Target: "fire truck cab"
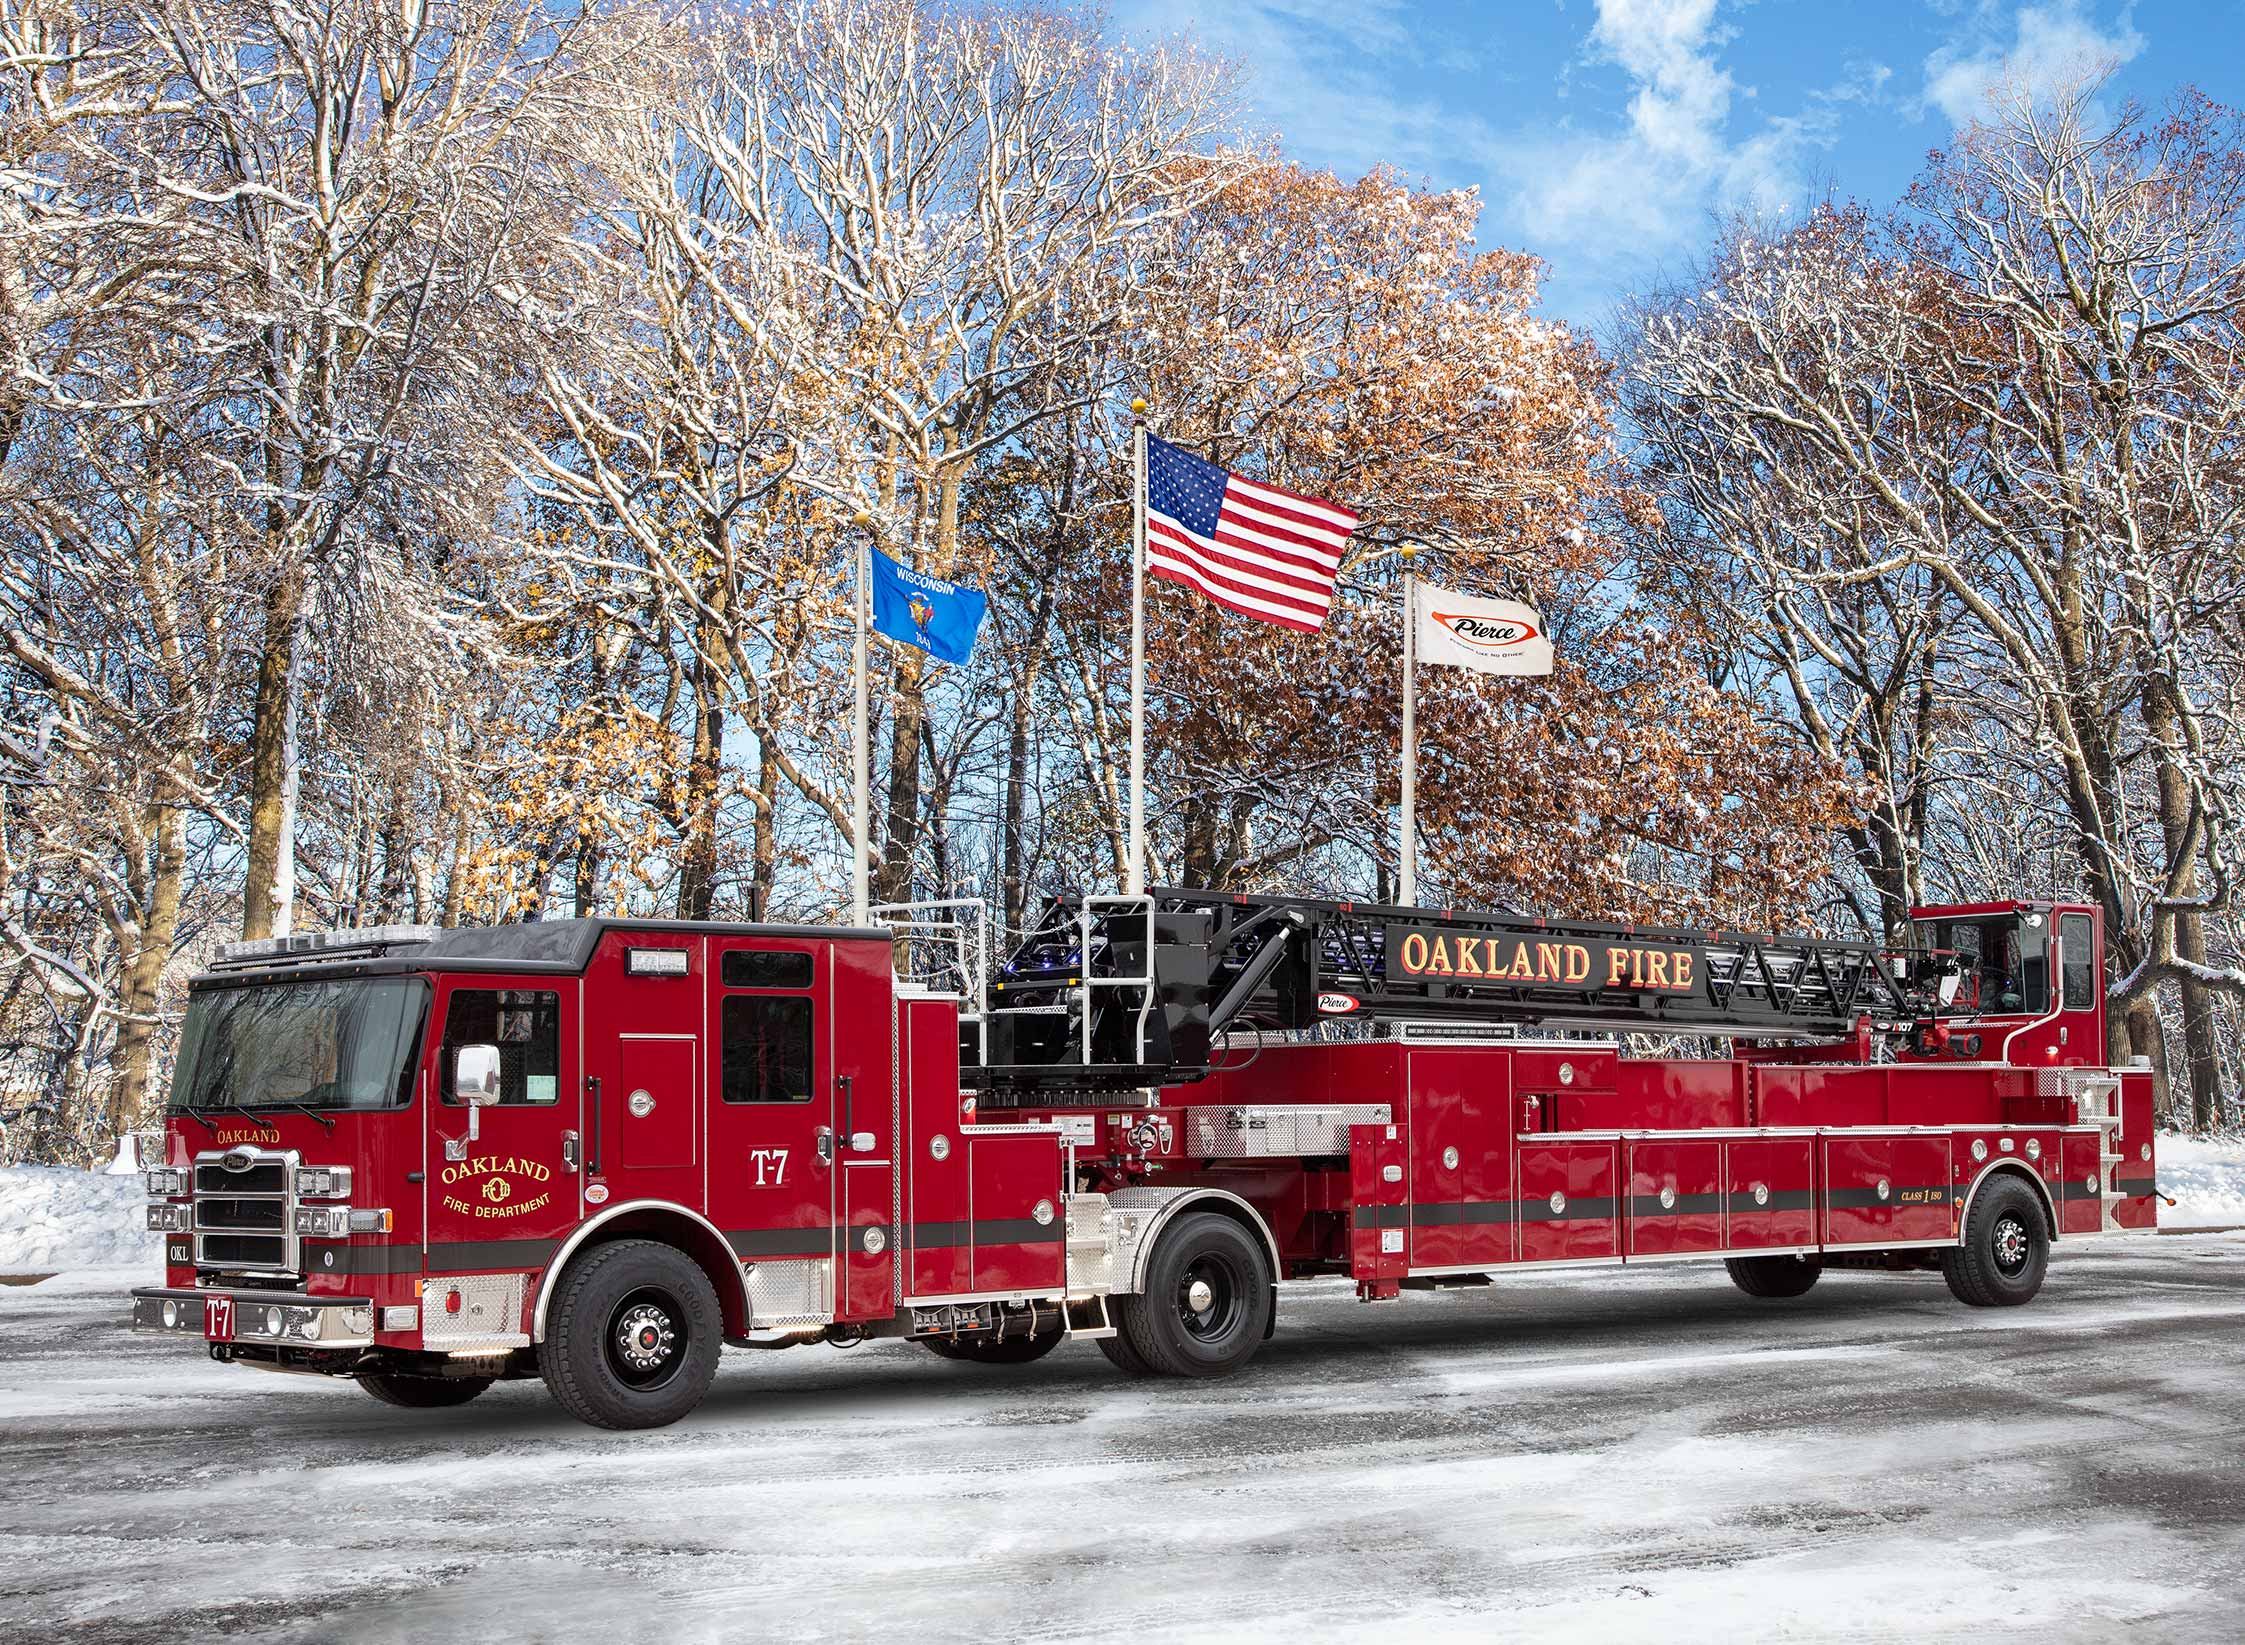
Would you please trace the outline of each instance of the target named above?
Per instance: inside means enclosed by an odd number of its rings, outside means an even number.
[[[573,1415],[612,1428],[673,1422],[707,1391],[721,1344],[762,1348],[904,1336],[948,1358],[1013,1364],[1084,1336],[1127,1372],[1212,1376],[1242,1367],[1273,1328],[1280,1279],[1348,1274],[1370,1301],[1534,1264],[1718,1259],[1755,1296],[1799,1295],[1828,1267],[1941,1268],[1962,1300],[2001,1305],[2033,1296],[2052,1240],[2152,1224],[2149,1075],[2105,1070],[2095,912],[2021,904],[1924,910],[1924,940],[1899,957],[1863,945],[1171,891],[1140,898],[1062,898],[1001,968],[986,966],[958,904],[897,908],[878,929],[588,919],[460,931],[398,926],[238,945],[193,984],[148,1220],[165,1234],[166,1283],[134,1292],[135,1325],[198,1339],[222,1362],[352,1378],[391,1404],[461,1404],[502,1378],[540,1377]],[[1721,1033],[1720,1055],[1627,1056],[1622,1034]]]

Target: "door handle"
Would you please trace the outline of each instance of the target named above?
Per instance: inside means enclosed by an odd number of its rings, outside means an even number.
[[[573,1174],[580,1168],[580,1141],[579,1132],[572,1130],[565,1130],[561,1136],[561,1143],[563,1164],[566,1172]]]
[[[842,1120],[841,1131],[844,1136],[855,1137],[853,1097],[854,1078],[851,1074],[837,1076],[842,1102]]]
[[[599,1077],[587,1077],[586,1082],[591,1119],[591,1138],[588,1168],[588,1174],[597,1175],[601,1173],[601,1161],[602,1151],[601,1082]]]
[[[835,1133],[831,1127],[820,1126],[816,1133],[815,1143],[817,1157],[823,1164],[831,1164],[834,1157],[835,1145]]]

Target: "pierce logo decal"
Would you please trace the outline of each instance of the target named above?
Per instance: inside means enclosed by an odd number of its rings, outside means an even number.
[[[1542,638],[1535,626],[1525,622],[1493,619],[1466,614],[1433,612],[1433,620],[1447,629],[1458,642],[1472,650],[1491,655],[1498,655]]]
[[[1321,1014],[1336,1015],[1354,1012],[1360,1008],[1360,1001],[1353,996],[1337,992],[1323,992],[1317,996],[1317,1009]]]

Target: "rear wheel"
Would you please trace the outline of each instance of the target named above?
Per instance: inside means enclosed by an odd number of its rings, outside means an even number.
[[[1117,1328],[1115,1336],[1095,1339],[1097,1348],[1111,1364],[1131,1376],[1145,1376],[1153,1373],[1153,1368],[1131,1348],[1128,1338],[1119,1329],[1119,1313],[1116,1320]],[[1120,1298],[1110,1305],[1119,1311]]]
[[[1729,1259],[1724,1263],[1731,1280],[1746,1294],[1760,1298],[1777,1299],[1798,1297],[1809,1291],[1821,1276],[1821,1266],[1816,1260],[1787,1256],[1767,1256]]]
[[[646,1240],[624,1240],[602,1245],[573,1264],[556,1288],[540,1360],[546,1385],[565,1410],[588,1424],[615,1429],[653,1428],[677,1421],[700,1403],[715,1375],[723,1322],[715,1290],[700,1267],[674,1247]]]
[[[1957,1247],[1941,1252],[1942,1270],[1954,1297],[1972,1306],[2016,1306],[2031,1300],[2039,1291],[2046,1275],[2050,1242],[2041,1203],[2035,1191],[2015,1176],[2005,1175],[1989,1182],[1976,1198]]]
[[[996,1338],[983,1333],[959,1337],[926,1337],[914,1339],[937,1357],[960,1362],[1000,1365],[1016,1365],[1030,1363],[1043,1357],[1064,1341],[1064,1332],[1056,1330],[1039,1335]]]
[[[487,1377],[450,1378],[364,1371],[356,1379],[367,1393],[382,1403],[406,1409],[433,1409],[459,1406],[472,1400],[492,1386],[495,1379]]]
[[[1272,1317],[1272,1276],[1262,1244],[1241,1224],[1219,1213],[1199,1212],[1184,1215],[1163,1230],[1148,1261],[1144,1292],[1114,1299],[1114,1317],[1122,1341],[1147,1370],[1164,1375],[1207,1377],[1226,1375],[1243,1367],[1258,1349]]]

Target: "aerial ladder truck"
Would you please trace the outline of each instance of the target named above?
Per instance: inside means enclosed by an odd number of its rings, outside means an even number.
[[[1337,1275],[1374,1303],[1424,1288],[1498,1284],[1516,1270],[1717,1261],[1754,1298],[1799,1297],[1827,1270],[1938,1271],[1962,1303],[2013,1306],[2037,1294],[2053,1245],[2155,1224],[2150,1073],[2107,1066],[2102,936],[2094,907],[2017,901],[1920,909],[1901,948],[1810,935],[1691,930],[1174,888],[1054,898],[996,964],[977,905],[898,904],[868,928],[587,919],[474,930],[389,927],[236,945],[192,985],[162,1164],[149,1172],[149,1224],[165,1233],[166,1282],[134,1292],[134,1322],[250,1368],[347,1376],[394,1405],[454,1405],[507,1378],[539,1377],[574,1415],[615,1428],[673,1422],[702,1398],[722,1344],[760,1349],[902,1337],[950,1360],[1022,1364],[1081,1337],[1129,1374],[1212,1376],[1240,1371],[1275,1328],[1281,1282]]]

